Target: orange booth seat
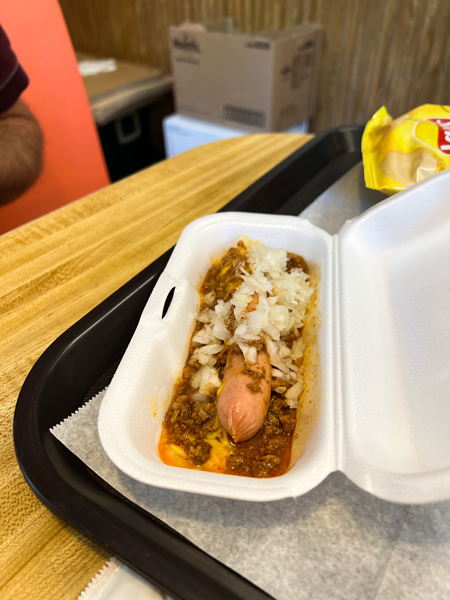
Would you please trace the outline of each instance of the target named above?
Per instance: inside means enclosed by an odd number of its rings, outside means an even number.
[[[3,0],[0,4],[0,22],[9,37],[13,49],[30,80],[30,85],[21,97],[40,123],[44,136],[44,167],[39,179],[23,196],[8,205],[0,206],[0,234],[8,231],[108,185],[110,180],[85,88],[79,72],[76,58],[61,10],[56,0]]]

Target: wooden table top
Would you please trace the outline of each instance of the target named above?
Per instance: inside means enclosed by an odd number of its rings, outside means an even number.
[[[0,382],[0,597],[4,599],[41,598],[60,600],[76,598],[109,557],[108,553],[51,513],[34,495],[22,476],[15,457],[12,428],[15,405],[22,385],[32,366],[47,347],[62,333],[107,297],[176,243],[183,228],[194,219],[215,212],[269,170],[309,140],[312,136],[292,134],[265,134],[237,138],[213,143],[167,160],[11,232],[0,238],[0,332]]]

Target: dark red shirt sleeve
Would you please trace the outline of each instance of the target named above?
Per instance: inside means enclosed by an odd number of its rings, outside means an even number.
[[[14,105],[28,85],[29,81],[28,77],[19,63],[17,58],[11,47],[10,42],[3,28],[0,25],[0,113],[3,113]]]

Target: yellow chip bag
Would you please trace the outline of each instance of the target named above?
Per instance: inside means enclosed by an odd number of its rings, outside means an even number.
[[[362,148],[365,182],[367,187],[391,194],[398,192],[432,175],[450,167],[450,106],[426,104],[412,110],[408,113],[394,120],[390,116],[384,106],[378,110],[366,125],[362,139]]]

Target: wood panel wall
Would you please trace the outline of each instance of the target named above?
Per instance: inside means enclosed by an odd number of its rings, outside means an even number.
[[[254,32],[265,28],[280,29],[306,21],[321,23],[324,30],[318,96],[317,117],[314,122],[315,131],[343,124],[366,122],[383,103],[393,116],[398,116],[410,109],[425,103],[450,104],[450,0],[138,0],[59,0],[75,49],[101,56],[113,56],[119,59],[139,62],[170,71],[168,27],[186,20],[203,22],[225,16],[233,16],[242,32]]]

